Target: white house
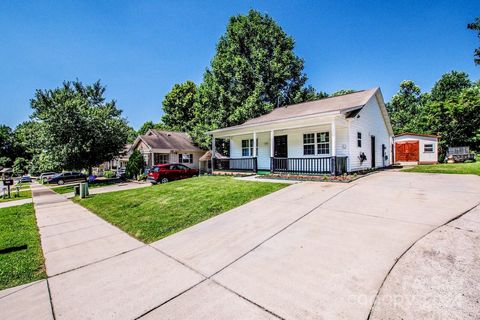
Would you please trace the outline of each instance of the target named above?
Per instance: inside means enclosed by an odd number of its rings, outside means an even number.
[[[438,136],[434,135],[407,133],[402,133],[394,137],[394,158],[396,163],[405,164],[432,164],[438,162]]]
[[[354,93],[276,108],[270,113],[247,121],[240,125],[220,129],[209,132],[212,136],[212,149],[215,149],[215,139],[228,139],[230,143],[230,158],[215,162],[215,169],[236,170],[264,170],[274,172],[281,172],[323,174],[327,173],[336,174],[373,168],[378,168],[390,165],[391,148],[393,132],[380,88],[373,88]]]
[[[205,152],[205,151],[194,145],[191,138],[187,133],[149,129],[145,135],[139,135],[131,147],[129,153],[130,154],[135,150],[139,150],[144,157],[146,166],[151,167],[156,164],[171,163],[182,163],[191,168],[199,168],[199,159]]]

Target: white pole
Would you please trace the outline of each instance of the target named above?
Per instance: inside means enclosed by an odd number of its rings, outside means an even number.
[[[270,157],[273,158],[274,156],[274,130],[271,130],[270,135]]]
[[[215,137],[212,136],[212,145],[211,149],[212,155],[212,159],[215,158],[216,151],[215,142]]]
[[[255,130],[253,133],[253,157],[257,157],[256,151],[257,147],[257,138]]]
[[[334,157],[336,156],[336,124],[334,119],[331,124],[331,138],[332,142],[331,145],[332,149],[331,152],[331,156]]]

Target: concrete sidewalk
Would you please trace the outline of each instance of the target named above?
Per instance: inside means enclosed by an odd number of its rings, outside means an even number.
[[[408,249],[431,231],[477,205],[480,200],[480,177],[464,175],[440,175],[382,172],[347,184],[309,182],[293,185],[203,222],[150,245],[144,245],[79,206],[41,186],[34,186],[34,199],[49,278],[29,287],[8,289],[10,293],[0,292],[0,310],[7,310],[14,319],[20,314],[38,314],[37,319],[48,319],[54,315],[56,319],[268,319],[272,318],[299,319],[367,319],[382,284],[399,257],[409,257]],[[436,269],[422,265],[423,259],[414,259],[425,268],[424,278]],[[378,304],[379,318],[384,318],[386,309]],[[467,261],[463,266],[467,270],[475,259]],[[388,313],[389,318],[399,318],[396,314]],[[424,317],[428,318],[435,313],[425,313]],[[475,320],[478,312],[469,317]],[[469,237],[475,242],[479,237]],[[393,270],[401,265],[402,259]]]

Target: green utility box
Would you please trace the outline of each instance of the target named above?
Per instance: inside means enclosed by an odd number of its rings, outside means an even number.
[[[80,183],[80,198],[84,198],[88,196],[89,195],[88,184],[89,183]]]

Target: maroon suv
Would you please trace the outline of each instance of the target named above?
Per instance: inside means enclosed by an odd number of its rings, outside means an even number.
[[[198,175],[198,170],[190,168],[182,164],[160,164],[153,166],[150,170],[148,174],[147,180],[153,184],[160,183],[165,183],[169,181],[183,179],[192,177]]]

